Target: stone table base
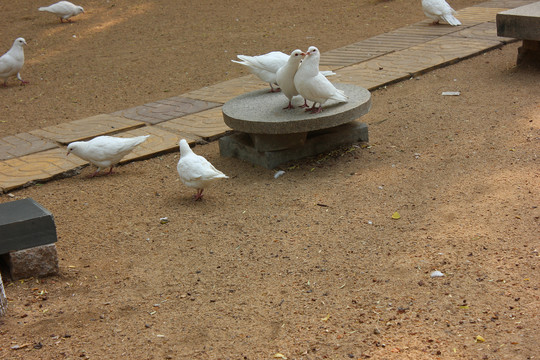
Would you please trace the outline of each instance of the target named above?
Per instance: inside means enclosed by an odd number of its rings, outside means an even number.
[[[367,124],[355,121],[335,127],[326,129],[308,132],[305,141],[295,147],[274,151],[259,151],[255,148],[251,134],[239,133],[219,138],[220,155],[227,157],[234,157],[266,168],[271,169],[288,162],[330,151],[342,146],[351,144],[359,141],[368,142],[368,129]]]
[[[540,41],[527,40],[523,40],[522,46],[518,48],[517,65],[530,65],[540,67]]]
[[[517,65],[532,65],[540,67],[540,1],[498,13],[496,17],[497,31],[497,36],[511,37],[523,40],[523,45],[518,49]]]

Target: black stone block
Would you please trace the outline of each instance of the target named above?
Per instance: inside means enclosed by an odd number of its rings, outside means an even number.
[[[52,213],[30,198],[0,204],[0,254],[5,254],[11,252],[54,243],[57,239],[56,229]]]

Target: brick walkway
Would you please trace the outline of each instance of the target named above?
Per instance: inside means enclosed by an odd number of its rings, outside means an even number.
[[[229,130],[222,119],[221,106],[230,99],[249,91],[265,88],[267,84],[250,75],[210,86],[177,96],[109,114],[103,114],[11,136],[0,138],[0,193],[21,187],[30,182],[48,180],[55,176],[87,164],[87,162],[76,157],[66,157],[65,146],[72,141],[86,140],[99,135],[112,134],[116,136],[127,137],[148,134],[153,135],[121,162],[123,163],[153,156],[164,152],[177,151],[179,138],[185,138],[191,143],[201,140],[214,140]],[[481,4],[458,11],[457,17],[464,25],[457,27],[443,25],[431,26],[429,19],[337,49],[322,54],[320,68],[334,70],[338,74],[332,77],[332,82],[356,84],[371,90],[453,63],[516,40],[497,37],[495,19],[498,12],[532,3],[536,0],[492,0]]]

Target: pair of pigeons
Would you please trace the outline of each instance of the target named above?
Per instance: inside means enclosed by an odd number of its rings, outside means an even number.
[[[71,153],[97,166],[97,170],[89,177],[94,177],[103,169],[110,167],[108,174],[112,173],[113,167],[117,164],[136,147],[145,141],[150,135],[128,138],[124,138],[109,136],[100,136],[88,141],[79,141],[70,143],[67,148],[67,156]],[[218,170],[209,162],[205,158],[194,153],[185,139],[181,139],[179,143],[180,153],[180,159],[177,166],[177,170],[180,176],[181,181],[187,186],[197,189],[197,193],[193,196],[195,200],[201,200],[203,196],[203,191],[206,187],[217,179],[228,178],[225,174]]]
[[[242,61],[232,60],[232,61],[248,67],[250,71],[264,81],[270,83],[271,93],[276,91],[272,85],[276,83],[289,101],[288,105],[283,109],[293,109],[292,100],[293,97],[299,95],[304,98],[304,105],[301,107],[308,107],[307,100],[314,102],[312,107],[305,110],[315,113],[321,112],[323,103],[331,99],[340,102],[346,102],[348,98],[343,91],[336,88],[326,77],[327,76],[336,74],[330,71],[322,72],[319,69],[320,57],[320,52],[315,46],[311,46],[306,53],[296,48],[289,56],[279,51],[274,51],[267,54],[255,56],[236,55]]]
[[[0,80],[3,80],[3,87],[7,87],[7,79],[15,75],[23,86],[29,82],[22,80],[20,72],[24,64],[24,53],[23,46],[27,44],[25,38],[19,37],[14,42],[9,51],[0,57]],[[71,17],[83,12],[85,11],[81,6],[77,6],[67,1],[61,1],[46,7],[40,7],[38,10],[52,13],[60,17],[61,23],[65,20],[69,22]]]

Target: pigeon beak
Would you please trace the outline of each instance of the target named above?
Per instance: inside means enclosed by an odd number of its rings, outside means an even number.
[[[308,53],[306,53],[302,52],[301,55],[304,56],[308,55]]]
[[[70,151],[67,151],[66,155],[67,157],[70,153]]]

